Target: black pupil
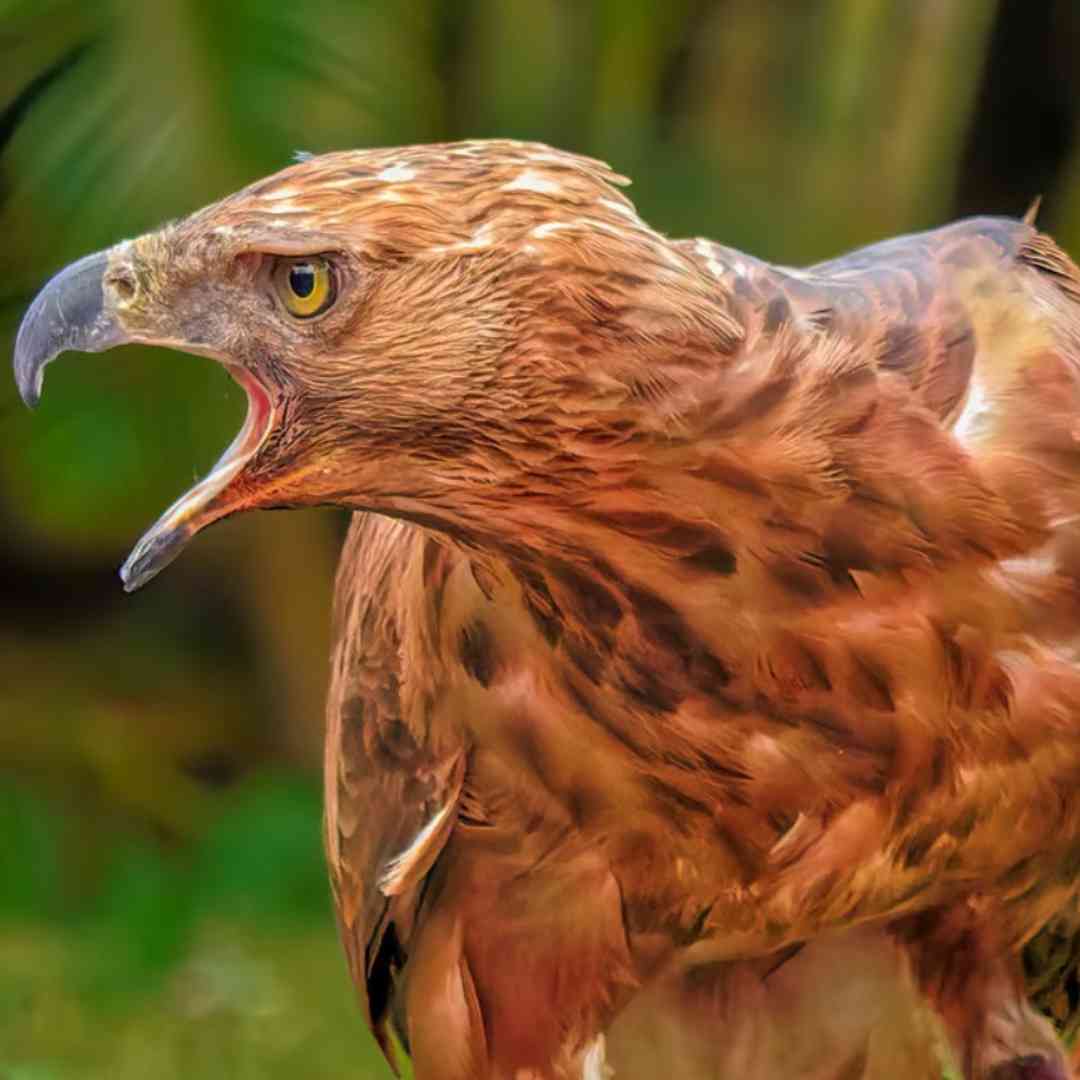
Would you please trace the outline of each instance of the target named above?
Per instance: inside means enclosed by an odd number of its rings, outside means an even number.
[[[294,294],[301,299],[305,299],[313,293],[316,285],[316,276],[314,268],[309,264],[300,264],[292,267],[289,272],[289,285]]]

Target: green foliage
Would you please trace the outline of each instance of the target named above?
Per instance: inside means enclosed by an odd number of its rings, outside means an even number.
[[[57,808],[28,785],[9,783],[0,786],[0,822],[4,823],[0,837],[0,919],[23,918],[56,912],[61,890],[60,846],[59,840],[64,821]]]
[[[193,882],[195,899],[200,908],[210,908],[265,924],[329,914],[326,872],[323,864],[319,801],[309,785],[292,777],[262,777],[238,791],[228,814],[215,823],[201,840],[194,859]]]
[[[111,833],[104,854],[105,871],[98,887],[65,909],[58,905],[64,874],[58,858],[65,821],[62,807],[22,783],[0,780],[0,1077],[38,1077],[56,1080],[78,1077],[309,1077],[388,1076],[359,1014],[333,930],[320,844],[320,806],[313,784],[266,774],[235,790],[219,819],[191,849],[167,849],[133,827]]]
[[[222,922],[205,926],[162,985],[126,999],[126,1007],[106,1006],[72,980],[73,937],[55,930],[0,929],[0,1077],[39,1080],[84,1080],[89,1077],[116,1080],[218,1080],[222,1077],[251,1078],[388,1078],[390,1074],[362,1022],[334,938],[309,927],[273,932],[246,923]]]

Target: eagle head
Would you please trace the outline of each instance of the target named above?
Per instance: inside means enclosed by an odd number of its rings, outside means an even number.
[[[120,573],[128,590],[139,587],[169,562],[197,530],[242,509],[327,504],[372,509],[452,529],[463,513],[462,493],[520,481],[522,468],[550,477],[553,462],[574,457],[558,428],[560,417],[623,408],[635,395],[618,352],[640,351],[703,320],[720,336],[731,331],[711,286],[675,248],[641,221],[610,170],[599,162],[538,145],[501,141],[336,153],[307,158],[182,220],[78,261],[53,277],[31,305],[17,336],[14,371],[25,402],[36,404],[46,363],[63,350],[102,351],[123,343],[152,344],[216,358],[248,393],[245,425],[210,474],[173,504],[138,543]]]

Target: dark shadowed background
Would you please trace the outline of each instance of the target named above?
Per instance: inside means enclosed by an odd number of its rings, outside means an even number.
[[[978,211],[1018,215],[1043,193],[1042,223],[1080,255],[1080,3],[1068,0],[59,0],[0,0],[0,351],[5,355],[30,296],[62,263],[188,212],[288,163],[295,152],[482,136],[530,137],[605,158],[636,181],[631,193],[646,218],[669,234],[706,235],[781,262],[810,262],[862,243]],[[43,404],[33,416],[20,406],[10,376],[0,376],[0,1079],[384,1076],[355,1006],[338,952],[322,867],[318,773],[332,575],[343,519],[331,512],[250,515],[215,527],[143,593],[125,597],[114,571],[140,532],[217,457],[243,419],[243,395],[212,361],[131,348],[98,357],[68,357],[51,368]]]

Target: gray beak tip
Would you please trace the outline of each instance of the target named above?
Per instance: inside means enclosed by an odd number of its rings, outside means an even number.
[[[45,366],[58,354],[68,350],[99,352],[128,340],[113,315],[104,305],[103,277],[108,265],[109,251],[91,254],[63,269],[46,284],[27,310],[17,334],[14,352],[14,376],[20,395],[27,406],[33,408],[40,400]]]
[[[130,594],[138,590],[154,576],[154,572],[146,573],[140,565],[145,560],[137,558],[134,552],[125,562],[118,572],[124,592]]]
[[[192,529],[185,524],[171,525],[167,523],[169,515],[168,510],[165,516],[142,537],[131,552],[119,572],[125,592],[130,593],[142,588],[177,557],[192,535]]]
[[[133,593],[141,588],[143,582],[137,579],[128,579],[122,569],[119,574],[122,584],[123,591],[128,594]]]
[[[19,385],[19,393],[22,400],[28,408],[33,409],[40,403],[41,393],[41,380],[39,379],[36,385],[32,384]]]
[[[48,353],[48,345],[40,340],[42,297],[40,293],[22,320],[16,340],[14,354],[14,375],[19,394],[25,405],[30,408],[36,407],[40,402],[45,367],[53,357]]]

